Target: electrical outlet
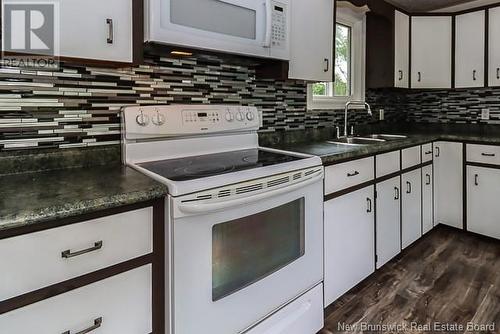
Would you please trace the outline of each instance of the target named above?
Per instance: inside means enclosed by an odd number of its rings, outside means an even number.
[[[490,110],[487,108],[483,108],[481,114],[481,119],[484,120],[489,120],[490,118]]]
[[[379,109],[379,120],[382,121],[385,119],[385,110],[383,109]]]

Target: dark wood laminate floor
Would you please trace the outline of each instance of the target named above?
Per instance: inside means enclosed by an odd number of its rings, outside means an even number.
[[[438,226],[401,255],[347,293],[326,309],[325,327],[319,334],[344,333],[500,333],[500,241],[488,239],[443,226]],[[468,323],[487,326],[471,328]]]

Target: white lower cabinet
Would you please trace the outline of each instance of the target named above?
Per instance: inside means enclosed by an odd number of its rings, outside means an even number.
[[[0,315],[0,333],[32,333],[43,334],[66,333],[85,333],[93,331],[102,334],[125,334],[150,333],[152,329],[152,300],[152,273],[151,264],[141,267],[71,291]]]
[[[325,230],[325,268],[324,289],[325,307],[330,304],[369,275],[375,271],[374,222],[374,185],[328,201],[324,204]]]
[[[434,200],[435,224],[443,224],[459,228],[463,228],[463,144],[455,142],[436,142],[434,145],[434,185],[435,189],[434,196]]]
[[[422,168],[422,230],[423,234],[427,233],[434,227],[433,204],[433,165],[428,165]]]
[[[421,182],[421,168],[402,175],[402,219],[401,223],[402,235],[402,248],[405,248],[421,237],[422,233],[421,225],[422,219],[421,207],[422,209],[421,196],[422,189]]]
[[[400,215],[401,211],[400,200],[400,177],[398,176],[391,179],[381,182],[376,185],[376,250],[377,259],[376,264],[377,269],[381,267],[395,256],[401,252],[401,236]]]
[[[500,239],[500,207],[498,203],[498,199],[500,195],[500,169],[485,168],[481,167],[467,166],[467,230],[494,238]]]

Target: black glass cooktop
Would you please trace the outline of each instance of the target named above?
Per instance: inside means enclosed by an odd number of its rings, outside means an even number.
[[[243,150],[213,154],[149,162],[139,164],[139,166],[168,179],[175,181],[184,181],[245,170],[298,160],[302,158],[256,149]]]

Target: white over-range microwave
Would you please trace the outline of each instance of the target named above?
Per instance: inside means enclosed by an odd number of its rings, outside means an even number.
[[[146,41],[202,49],[252,56],[286,60],[290,58],[289,36],[290,28],[290,0],[146,0]]]

